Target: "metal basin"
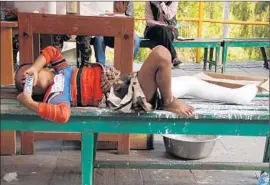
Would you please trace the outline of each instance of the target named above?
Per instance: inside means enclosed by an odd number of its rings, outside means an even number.
[[[214,146],[216,142],[221,136],[199,135],[163,135],[163,138],[165,146],[167,152],[175,156],[186,159],[200,159],[208,157],[212,153]]]

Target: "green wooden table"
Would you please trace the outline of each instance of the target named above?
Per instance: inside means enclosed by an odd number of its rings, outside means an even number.
[[[1,130],[34,131],[81,132],[81,157],[82,185],[93,185],[94,168],[124,168],[179,169],[193,169],[216,170],[260,170],[269,171],[269,164],[268,164],[270,152],[269,142],[266,143],[264,158],[262,163],[244,163],[240,162],[228,163],[215,162],[209,163],[205,163],[198,161],[175,161],[171,162],[157,161],[95,161],[95,150],[97,135],[99,133],[133,133],[156,134],[196,134],[219,135],[248,136],[262,136],[267,137],[269,134],[269,101],[268,97],[258,97],[249,105],[228,105],[190,98],[182,99],[196,108],[194,117],[187,119],[172,113],[164,111],[156,111],[152,113],[121,113],[112,111],[109,109],[101,109],[88,107],[72,108],[72,116],[69,122],[65,124],[57,124],[42,119],[22,106],[10,95],[1,93]]]
[[[267,69],[269,60],[266,55],[265,49],[266,47],[270,47],[270,42],[269,38],[229,38],[224,40],[222,44],[223,48],[222,55],[222,72],[225,72],[226,70],[226,66],[228,51],[229,47],[259,47],[261,50],[262,56],[264,61],[264,65]]]
[[[209,65],[209,69],[211,70],[213,64],[215,67],[215,73],[217,70],[217,66],[219,63],[219,59],[221,44],[223,41],[223,39],[213,39],[209,38],[205,39],[201,38],[196,38],[193,40],[184,40],[182,41],[176,40],[173,42],[173,46],[177,48],[204,48],[204,56],[203,60],[204,64],[204,70],[206,70],[207,66],[207,62]],[[140,48],[141,47],[153,48],[155,45],[156,44],[152,41],[151,41],[148,39],[141,38]],[[214,51],[215,53],[215,59],[214,56]]]

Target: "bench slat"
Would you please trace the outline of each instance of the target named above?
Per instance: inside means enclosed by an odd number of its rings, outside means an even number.
[[[160,134],[192,134],[199,135],[203,134],[210,135],[226,135],[249,136],[268,136],[269,129],[268,120],[257,120],[229,119],[231,120],[223,119],[179,119],[157,118],[141,116],[133,117],[129,115],[122,115],[122,117],[114,116],[107,117],[101,116],[72,116],[67,124],[58,124],[41,119],[39,116],[29,115],[11,115],[6,114],[1,116],[1,130],[37,131],[72,132],[108,133],[117,133]]]
[[[201,105],[195,104],[195,108],[197,106],[193,120],[194,119],[225,119],[258,120],[269,120],[269,108],[265,106],[250,107],[246,106],[232,106],[232,108],[228,105]],[[137,119],[138,117],[153,118],[159,119],[163,118],[170,119],[183,119],[183,117],[177,115],[166,111],[156,111],[149,113],[140,112],[138,113],[130,112],[132,113],[123,113],[119,112],[106,108],[84,107],[73,107],[72,110],[72,116],[80,116],[80,117],[84,116],[93,117],[123,117],[128,116],[126,117]],[[9,100],[6,104],[2,100],[1,109],[1,115],[36,115],[14,100]]]
[[[121,161],[117,160],[119,161],[96,161],[94,167],[97,168],[115,168],[128,169],[132,168],[137,169],[185,169],[194,170],[192,169],[201,170],[243,170],[258,171],[262,170],[269,171],[269,164],[267,163],[262,163],[240,162],[211,162],[189,161]]]

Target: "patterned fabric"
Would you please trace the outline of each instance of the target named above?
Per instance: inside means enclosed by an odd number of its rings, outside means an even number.
[[[120,71],[119,71],[113,67],[108,66],[104,66],[102,65],[103,68],[101,80],[101,86],[102,90],[105,95],[108,94],[112,86],[118,84],[122,84],[122,82],[120,80]]]
[[[137,77],[137,73],[132,73],[134,74],[129,75],[125,84],[120,86],[119,85],[118,89],[113,88],[116,86],[112,86],[109,94],[107,98],[107,103],[108,105],[111,109],[123,112],[131,112],[132,110],[139,111],[143,111],[150,112],[160,107],[161,103],[161,100],[158,92],[156,93],[155,94],[151,102],[147,102],[146,98],[142,90],[138,80]],[[119,94],[119,89],[122,93]]]

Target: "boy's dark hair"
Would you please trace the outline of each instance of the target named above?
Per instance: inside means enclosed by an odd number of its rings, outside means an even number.
[[[17,74],[20,69],[24,66],[28,65],[32,65],[32,63],[26,63],[24,64],[18,65],[20,66],[16,69],[15,74],[14,80],[15,82],[15,88],[20,92],[24,91],[23,90],[23,86],[22,88],[21,83],[20,85],[16,79],[17,79]]]

